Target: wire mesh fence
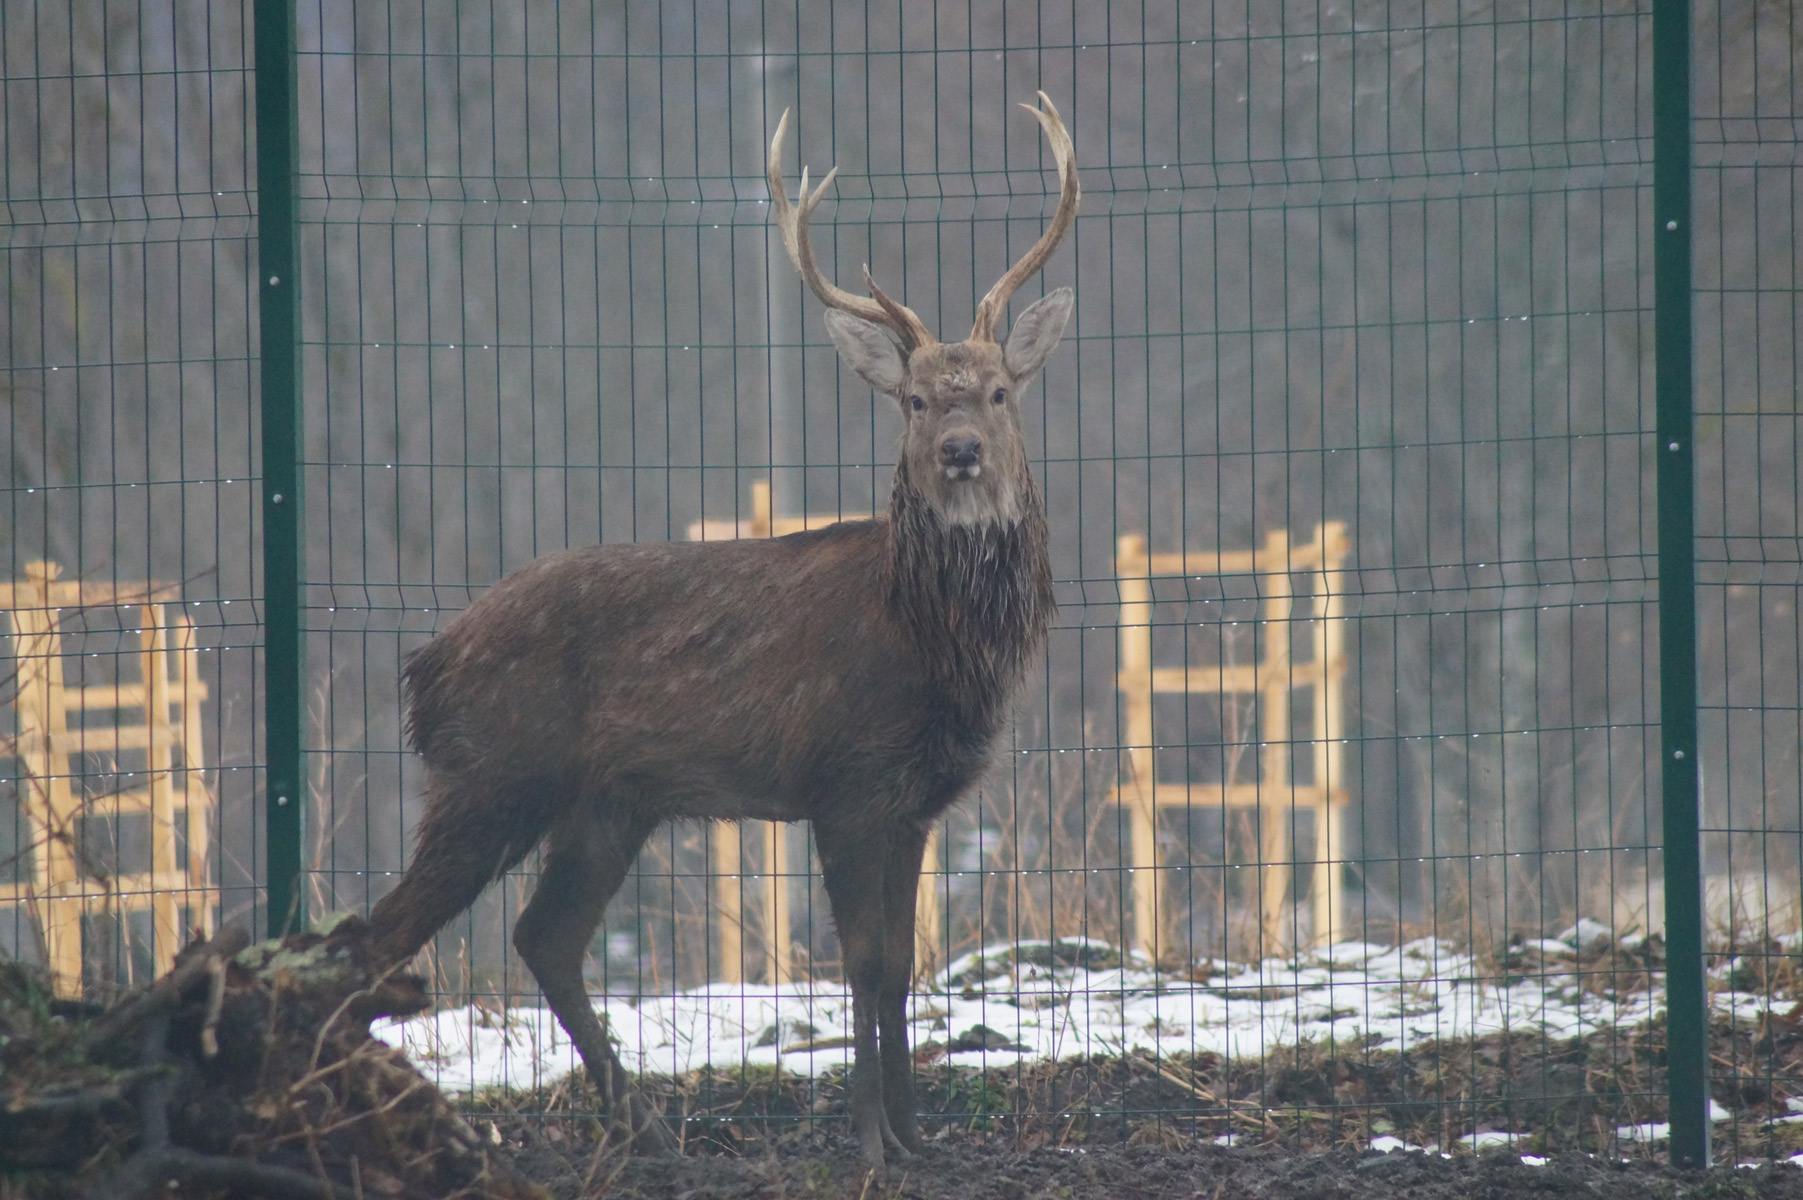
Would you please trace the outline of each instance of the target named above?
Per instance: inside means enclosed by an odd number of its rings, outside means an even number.
[[[254,151],[247,109],[248,21],[224,6],[180,16],[164,7],[8,5],[0,18],[5,144],[0,386],[5,452],[0,692],[6,719],[0,726],[0,953],[56,966],[63,991],[130,983],[167,962],[190,928],[244,917],[255,905],[263,863],[254,813],[261,763],[257,533],[248,517],[256,482],[254,303],[246,267],[255,245]]]
[[[924,883],[915,1030],[932,1111],[948,1120],[1322,1143],[1362,1139],[1649,1152],[1666,1138],[1664,890],[1654,369],[1653,14],[1641,6],[1093,5],[723,7],[301,3],[294,26],[299,556],[301,898],[306,912],[364,911],[399,878],[423,796],[402,732],[400,664],[490,583],[548,550],[604,542],[765,536],[886,509],[897,421],[838,360],[769,220],[763,155],[785,108],[802,163],[841,168],[815,227],[831,275],[871,269],[932,327],[951,329],[1040,231],[1058,195],[1036,127],[1013,106],[1043,88],[1072,126],[1086,199],[1070,243],[1021,295],[1073,285],[1077,317],[1024,412],[1050,520],[1060,614],[994,772],[935,832]],[[252,26],[238,6],[74,4],[5,8],[7,550],[13,726],[0,854],[11,866],[6,952],[53,965],[76,943],[87,987],[129,982],[204,919],[264,922],[265,736],[262,520],[271,513],[256,397],[258,279]],[[1789,1154],[1803,907],[1799,587],[1796,16],[1780,3],[1698,4],[1691,33],[1699,771],[1717,1141],[1740,1156]],[[654,836],[592,945],[587,980],[632,1066],[672,1084],[699,1125],[814,1119],[848,1057],[839,954],[805,827],[673,825]],[[441,1012],[392,1034],[454,1087],[544,1092],[578,1063],[507,940],[536,872],[529,861],[436,940]],[[181,613],[194,703],[157,710],[151,603]],[[25,602],[36,562],[93,594]]]

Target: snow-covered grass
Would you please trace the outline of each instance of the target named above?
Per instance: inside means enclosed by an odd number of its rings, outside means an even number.
[[[1109,1056],[1144,1050],[1160,1056],[1203,1054],[1254,1058],[1304,1041],[1365,1049],[1407,1049],[1430,1043],[1518,1032],[1559,1039],[1646,1023],[1663,1009],[1663,975],[1638,969],[1609,970],[1607,955],[1637,950],[1630,940],[1611,945],[1583,924],[1529,947],[1535,966],[1504,971],[1429,937],[1393,947],[1348,942],[1290,957],[1181,973],[1165,971],[1103,943],[1079,939],[1011,943],[965,955],[948,966],[911,1000],[915,1046],[939,1046],[952,1064],[996,1068],[1032,1060]],[[774,1067],[812,1077],[849,1064],[850,995],[835,983],[807,982],[783,986],[717,984],[674,995],[596,998],[629,1070],[674,1076],[702,1068]],[[447,1090],[544,1086],[581,1065],[549,1009],[464,1007],[375,1026],[375,1035],[402,1048]],[[1722,992],[1714,1000],[1718,1011],[1752,1021],[1763,1015],[1766,998],[1745,992]]]

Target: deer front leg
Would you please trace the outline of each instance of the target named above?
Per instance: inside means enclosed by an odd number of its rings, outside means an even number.
[[[884,874],[887,863],[884,831],[852,831],[816,825],[816,844],[839,938],[845,975],[852,994],[853,1073],[848,1099],[850,1121],[864,1159],[874,1171],[884,1170],[887,1151],[904,1158],[908,1153],[890,1127],[884,1104],[883,1075],[878,1043],[879,1011],[885,977]]]
[[[925,1148],[916,1121],[913,1063],[907,1025],[907,1007],[915,964],[915,938],[918,892],[927,832],[924,827],[899,830],[891,840],[884,872],[885,910],[884,976],[877,1011],[883,1077],[882,1088],[888,1124],[900,1146],[917,1154]]]

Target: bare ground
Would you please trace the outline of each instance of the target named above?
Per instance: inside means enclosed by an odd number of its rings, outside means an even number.
[[[1731,1106],[1736,1118],[1716,1125],[1716,1158],[1767,1164],[1684,1172],[1668,1166],[1664,1148],[1625,1140],[1618,1128],[1664,1117],[1662,1050],[1654,1030],[1559,1043],[1521,1037],[1444,1045],[1410,1054],[1364,1053],[1349,1047],[1302,1046],[1262,1061],[1117,1059],[986,1072],[924,1065],[920,1077],[930,1151],[879,1179],[869,1176],[843,1128],[841,1077],[813,1080],[764,1072],[720,1072],[646,1083],[680,1120],[688,1154],[679,1160],[635,1160],[598,1141],[587,1087],[477,1097],[474,1124],[509,1149],[516,1167],[558,1197],[713,1198],[861,1197],[1036,1198],[1403,1195],[1423,1198],[1526,1195],[1601,1197],[1803,1197],[1803,1169],[1782,1161],[1803,1143],[1803,1123],[1771,1123],[1803,1080],[1803,1038],[1789,1022],[1776,1020],[1759,1029],[1717,1028],[1714,1048],[1717,1101]],[[1452,1146],[1473,1130],[1519,1130],[1516,1147],[1451,1154],[1369,1150],[1374,1135]]]
[[[1684,1173],[1620,1129],[1664,1118],[1664,1056],[1657,1029],[1622,1030],[1562,1043],[1519,1034],[1392,1053],[1372,1046],[1301,1044],[1258,1060],[1138,1055],[982,1070],[946,1064],[943,1047],[922,1046],[918,1077],[930,1150],[879,1179],[868,1174],[843,1128],[843,1075],[810,1080],[761,1068],[645,1081],[681,1130],[687,1153],[676,1160],[636,1159],[605,1137],[593,1091],[577,1079],[537,1092],[496,1092],[454,1102],[366,1030],[373,1014],[412,1012],[430,1002],[418,979],[374,976],[364,967],[359,922],[246,949],[225,936],[185,952],[173,974],[107,1008],[52,998],[42,980],[11,964],[0,968],[0,1197],[504,1197],[741,1198],[840,1197],[1054,1198],[1397,1195],[1429,1198],[1537,1194],[1646,1200],[1683,1195],[1725,1200],[1803,1196],[1803,1169],[1781,1162],[1803,1146],[1803,1006],[1713,1031],[1712,1099],[1733,1115],[1715,1126],[1717,1159],[1767,1165]],[[1476,1132],[1516,1132],[1515,1146],[1473,1154],[1459,1139]],[[1455,1154],[1370,1151],[1373,1137],[1456,1148]]]
[[[1593,1200],[1640,1200],[1684,1196],[1739,1200],[1803,1197],[1803,1170],[1787,1164],[1682,1172],[1656,1161],[1622,1161],[1580,1154],[1556,1156],[1542,1165],[1524,1165],[1516,1154],[1500,1151],[1444,1157],[1416,1152],[1296,1152],[1277,1147],[1118,1145],[1015,1150],[998,1136],[960,1134],[931,1145],[929,1152],[875,1180],[869,1175],[848,1139],[824,1132],[780,1141],[749,1155],[703,1154],[665,1161],[562,1153],[546,1148],[517,1152],[515,1164],[559,1197],[606,1197],[628,1200],[776,1200],[807,1197],[970,1200],[1189,1200],[1193,1197],[1370,1197],[1373,1193],[1434,1200],[1444,1197],[1569,1196]]]

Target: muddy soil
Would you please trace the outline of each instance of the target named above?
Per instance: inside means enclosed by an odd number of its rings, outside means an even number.
[[[1803,1198],[1803,1169],[1786,1164],[1683,1172],[1653,1161],[1622,1162],[1586,1155],[1559,1156],[1533,1166],[1502,1150],[1451,1157],[1408,1151],[1299,1153],[1268,1147],[1116,1145],[1014,1150],[995,1138],[972,1135],[944,1139],[906,1166],[892,1167],[886,1179],[870,1178],[849,1139],[828,1133],[782,1139],[751,1156],[705,1155],[669,1160],[626,1159],[541,1148],[518,1152],[515,1164],[558,1197],[605,1197],[615,1200],[769,1200],[810,1197],[844,1197],[868,1200],[1176,1200],[1409,1197],[1424,1200],[1526,1196],[1591,1200],[1654,1200],[1684,1196],[1723,1200]]]

